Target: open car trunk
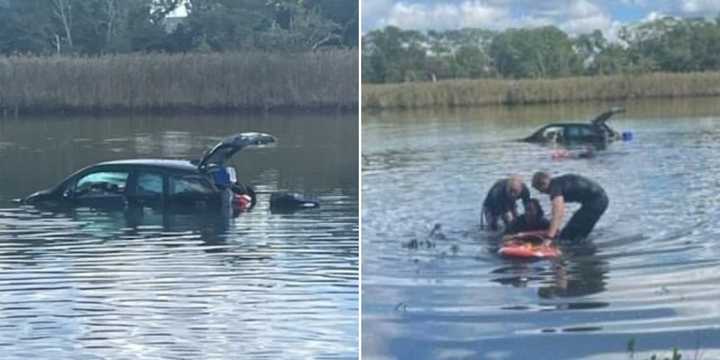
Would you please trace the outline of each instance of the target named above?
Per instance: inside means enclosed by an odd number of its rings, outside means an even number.
[[[262,146],[274,143],[276,140],[273,136],[265,133],[251,132],[233,134],[227,137],[217,144],[204,155],[198,164],[199,170],[204,171],[212,165],[222,167],[224,163],[242,149],[249,146]]]

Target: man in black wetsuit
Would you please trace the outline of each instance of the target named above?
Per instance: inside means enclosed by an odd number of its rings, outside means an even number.
[[[558,234],[559,228],[564,216],[566,202],[581,202],[581,207],[573,216],[559,235],[561,239],[577,240],[587,237],[607,208],[609,201],[605,191],[596,183],[584,177],[573,174],[568,174],[552,178],[545,172],[536,172],[532,180],[532,186],[539,191],[549,195],[552,203],[552,215],[548,232],[549,238],[555,238]]]
[[[517,218],[516,201],[520,198],[522,199],[524,208],[527,209],[530,198],[529,191],[519,176],[513,176],[509,178],[497,181],[490,189],[483,203],[482,217],[493,231],[497,230],[498,219],[501,218],[506,228]]]

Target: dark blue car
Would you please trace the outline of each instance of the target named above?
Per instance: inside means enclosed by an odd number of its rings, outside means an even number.
[[[225,162],[243,148],[250,146],[262,146],[276,142],[272,135],[261,133],[241,133],[226,138],[211,149],[199,160],[137,159],[102,162],[82,169],[71,175],[59,184],[49,189],[36,192],[23,199],[23,203],[47,207],[84,207],[117,209],[132,207],[171,208],[175,209],[208,210],[230,208],[236,211],[247,210],[255,204],[255,194],[251,187],[243,185],[237,181],[234,168],[225,166]]]
[[[576,144],[590,144],[603,145],[619,139],[621,134],[607,125],[607,120],[615,114],[624,112],[624,108],[613,108],[595,117],[590,123],[555,123],[546,125],[537,130],[531,135],[521,141],[537,143],[553,143],[569,145]]]

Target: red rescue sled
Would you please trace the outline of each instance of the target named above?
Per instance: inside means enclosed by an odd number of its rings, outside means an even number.
[[[546,238],[544,230],[536,232],[529,232],[512,235],[504,238],[503,243],[498,252],[501,256],[520,258],[555,258],[561,256],[562,253],[556,245],[547,245],[543,243]]]

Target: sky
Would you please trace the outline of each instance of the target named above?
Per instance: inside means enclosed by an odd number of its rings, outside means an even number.
[[[650,20],[663,16],[690,17],[717,17],[720,13],[720,0],[361,0],[362,12],[362,29],[363,33],[390,25],[405,29],[424,30],[445,30],[472,27],[494,30],[502,30],[512,27],[529,27],[553,25],[572,35],[587,33],[599,29],[609,38],[615,38],[622,25]]]

